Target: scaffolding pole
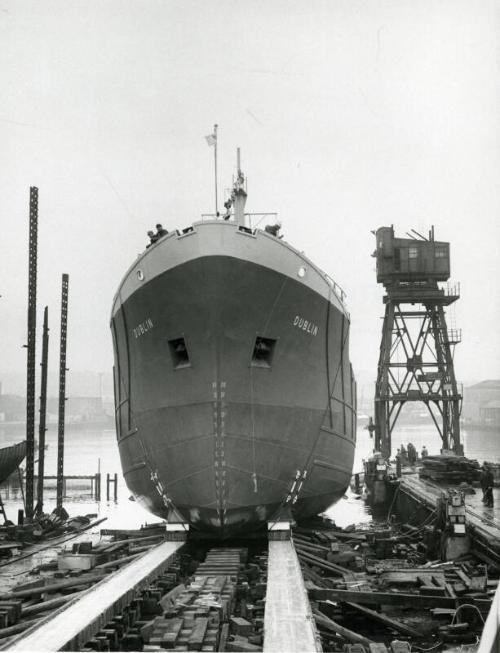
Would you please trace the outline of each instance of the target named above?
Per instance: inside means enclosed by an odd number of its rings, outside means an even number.
[[[59,385],[59,404],[58,427],[57,471],[56,509],[59,514],[62,509],[64,490],[64,445],[65,423],[66,380],[66,352],[67,330],[68,295],[69,275],[65,273],[62,276],[61,311],[60,350]]]
[[[48,360],[49,331],[48,326],[48,307],[46,306],[44,310],[43,335],[42,340],[41,382],[40,407],[39,432],[38,470],[37,497],[37,501],[35,514],[39,514],[43,513],[44,470],[45,439],[46,427],[47,384]]]
[[[38,221],[38,188],[30,186],[29,225],[29,258],[28,291],[27,340],[27,391],[26,414],[26,439],[27,443],[26,458],[26,518],[31,521],[33,515],[34,493],[34,459],[35,437],[35,369],[36,347],[36,305],[37,283],[37,243]]]

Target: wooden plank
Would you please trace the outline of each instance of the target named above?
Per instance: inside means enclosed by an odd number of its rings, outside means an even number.
[[[414,637],[421,637],[421,633],[407,625],[361,605],[353,602],[347,602],[347,604],[366,616],[399,632]]]
[[[184,620],[181,618],[174,618],[168,620],[167,630],[164,633],[161,638],[161,646],[167,649],[171,649],[175,648],[176,642],[183,625]]]
[[[360,643],[369,647],[372,641],[367,638],[344,627],[327,617],[318,611],[314,610],[313,613],[317,623],[338,634],[348,641],[355,643]]]
[[[311,554],[303,551],[298,551],[297,553],[299,557],[324,569],[332,572],[338,575],[343,577],[347,575],[352,578],[353,572],[350,570],[334,563],[329,562]]]
[[[195,626],[189,638],[188,643],[188,650],[198,651],[201,649],[203,641],[206,631],[208,627],[208,618],[197,618],[195,624]]]
[[[220,635],[219,646],[218,650],[223,653],[226,651],[226,644],[228,639],[229,633],[229,624],[225,622],[222,626]]]
[[[36,623],[40,619],[37,617],[18,623],[12,626],[9,626],[0,630],[0,640],[23,632],[28,629]]]
[[[99,574],[92,574],[79,576],[78,578],[74,578],[53,583],[49,583],[45,585],[29,589],[14,591],[0,595],[0,600],[8,600],[14,598],[19,598],[37,596],[44,593],[51,592],[94,583],[103,579],[107,575],[104,573]]]
[[[456,594],[451,584],[449,583],[445,583],[445,587],[448,594],[451,598],[456,599]]]
[[[469,577],[463,570],[459,568],[455,568],[454,570],[457,575],[467,587],[469,587],[471,583],[471,581]]]
[[[83,593],[80,591],[75,591],[75,592],[59,597],[40,602],[33,605],[30,605],[22,608],[22,618],[35,614],[38,614],[61,606]]]
[[[408,605],[418,607],[432,607],[455,608],[455,600],[449,597],[402,593],[400,592],[373,592],[342,590],[334,588],[322,588],[316,587],[309,590],[309,597],[314,600],[324,600],[328,599],[334,601],[355,602],[360,604],[383,605]]]

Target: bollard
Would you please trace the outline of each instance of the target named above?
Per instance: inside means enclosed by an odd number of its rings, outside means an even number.
[[[107,473],[106,484],[106,500],[109,501],[110,497],[110,475],[111,474]]]

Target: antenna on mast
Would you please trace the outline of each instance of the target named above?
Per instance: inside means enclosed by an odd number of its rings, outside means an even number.
[[[215,213],[217,218],[219,214],[218,209],[218,198],[217,175],[217,134],[218,126],[216,123],[214,126],[214,133],[215,143],[214,152],[215,174]]]

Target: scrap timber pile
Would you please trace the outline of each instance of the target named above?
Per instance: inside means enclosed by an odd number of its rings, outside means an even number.
[[[186,651],[261,651],[263,640],[264,600],[266,589],[267,555],[254,555],[249,562],[247,549],[214,548],[209,551],[204,562],[197,567],[189,582],[178,585],[158,601],[158,615],[142,627],[141,632],[144,648],[135,650],[154,651],[169,650]]]
[[[450,455],[437,455],[423,458],[421,462],[422,466],[419,475],[424,478],[429,478],[434,481],[440,482],[443,481],[452,484],[459,484],[463,482],[471,483],[478,480],[480,475],[480,468],[477,460],[472,460],[462,456]]]
[[[71,518],[63,510],[62,514],[57,514],[55,511],[50,514],[43,514],[37,517],[32,522],[16,525],[9,521],[0,527],[0,557],[7,557],[17,555],[24,549],[29,547],[32,544],[52,539],[66,533],[77,532],[86,528],[91,524],[91,519],[96,517],[96,515],[88,515]]]
[[[378,652],[403,653],[418,649],[446,650],[446,646],[476,642],[480,635],[498,582],[499,568],[487,567],[469,554],[452,563],[427,559],[426,548],[421,529],[411,528],[397,530],[383,527],[378,530],[348,531],[337,529],[317,530],[295,529],[293,537],[324,651],[347,651],[351,653]]]

